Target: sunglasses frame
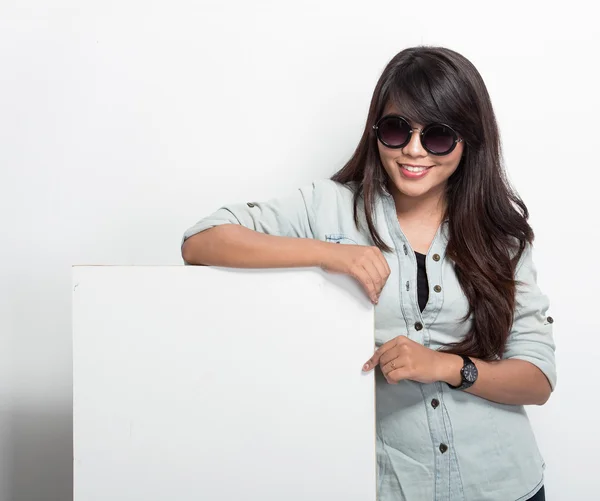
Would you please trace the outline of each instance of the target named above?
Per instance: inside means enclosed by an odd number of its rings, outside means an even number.
[[[380,118],[373,127],[376,132],[377,139],[385,146],[392,149],[399,149],[404,147],[411,142],[413,131],[421,130],[418,128],[413,128],[405,117],[393,114],[389,114]],[[443,123],[430,123],[420,131],[420,136],[421,146],[430,154],[438,156],[442,156],[450,154],[456,147],[459,142],[463,142],[465,140],[459,137],[456,131],[448,125]],[[380,138],[379,127],[384,120],[391,118],[399,119],[404,122],[405,122],[409,129],[407,140],[402,144],[394,146],[387,143]],[[445,127],[451,131],[454,139],[453,143],[449,150],[441,153],[435,152],[426,147],[423,141],[423,137],[431,128],[440,126]]]

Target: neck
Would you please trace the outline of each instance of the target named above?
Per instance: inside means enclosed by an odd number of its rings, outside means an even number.
[[[446,205],[446,200],[444,195],[445,189],[443,186],[438,190],[429,192],[419,197],[410,197],[403,194],[396,190],[393,196],[395,203],[397,215],[400,219],[427,221],[435,220],[440,223],[444,216]]]

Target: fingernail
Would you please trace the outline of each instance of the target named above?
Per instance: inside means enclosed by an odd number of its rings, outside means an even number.
[[[367,362],[363,367],[363,371],[367,371],[369,369],[369,365]]]

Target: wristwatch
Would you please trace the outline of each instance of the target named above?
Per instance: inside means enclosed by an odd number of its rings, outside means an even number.
[[[457,386],[454,386],[447,383],[450,388],[459,390],[463,390],[468,388],[472,386],[476,381],[478,376],[478,372],[477,368],[470,358],[464,355],[460,355],[464,362],[463,366],[460,371],[462,380],[461,384]]]

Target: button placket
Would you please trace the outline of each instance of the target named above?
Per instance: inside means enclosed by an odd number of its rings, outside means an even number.
[[[431,435],[431,445],[435,453],[436,491],[440,494],[439,499],[449,501],[449,492],[446,491],[447,487],[443,479],[448,479],[452,468],[453,455],[451,448],[453,443],[453,439],[451,431],[447,425],[447,421],[448,417],[447,412],[443,405],[443,390],[439,383],[422,386],[422,393],[426,407],[426,411]]]
[[[417,282],[416,272],[417,268],[416,257],[413,253],[409,252],[409,246],[402,231],[398,226],[403,241],[402,245],[404,256],[401,256],[400,263],[401,273],[406,277],[412,277],[411,280],[405,280],[405,291],[401,291],[404,317],[408,328],[408,337],[414,340],[420,344],[423,344],[422,333],[420,336],[418,332],[422,329],[422,325],[420,321],[420,312],[418,307],[417,289],[415,285]],[[421,329],[413,329],[416,324],[421,324]],[[414,280],[413,286],[411,287],[412,280]],[[417,305],[417,309],[415,311],[415,304]],[[410,329],[411,323],[413,328]]]
[[[447,235],[444,228],[440,234],[436,236],[426,260],[430,290],[430,300],[426,310],[421,314],[415,292],[417,288],[415,258],[409,250],[408,241],[402,232],[397,219],[393,198],[390,196],[383,199],[384,216],[394,248],[394,264],[398,266],[396,275],[398,282],[394,282],[394,293],[400,294],[396,301],[401,309],[397,314],[399,320],[406,322],[402,327],[408,336],[418,342],[423,338],[423,344],[428,345],[429,327],[435,321],[446,292],[445,288],[451,286],[442,282],[442,268],[445,253],[444,245],[447,240]],[[421,410],[425,410],[428,418],[424,424],[429,429],[428,448],[433,454],[434,466],[434,477],[436,497],[439,501],[457,501],[464,498],[459,496],[453,497],[450,492],[463,492],[455,486],[461,483],[460,477],[456,470],[456,456],[452,427],[448,426],[449,420],[448,412],[444,404],[445,390],[440,383],[428,385],[418,385],[422,397]],[[437,285],[444,287],[444,291],[436,292],[431,289]],[[439,448],[442,443],[448,448],[444,454]],[[423,326],[418,332],[414,326],[419,323]],[[409,291],[405,290],[407,281],[409,282]],[[434,252],[438,256],[436,260],[433,259]],[[452,485],[448,482],[452,474]]]
[[[442,275],[444,247],[443,246],[447,238],[443,228],[436,236],[430,248],[425,262],[428,281],[431,287],[427,306],[421,314],[422,323],[425,327],[431,325],[437,317],[443,302],[444,297],[442,283]],[[431,341],[429,329],[425,328],[423,331],[424,345],[430,347]]]
[[[413,321],[412,314],[412,308],[405,307],[405,302],[409,294],[405,291],[407,279],[411,275],[407,273],[407,263],[408,249],[406,244],[406,240],[402,232],[397,219],[394,202],[390,196],[383,199],[383,208],[385,217],[392,242],[396,250],[396,254],[398,269],[398,284],[399,296],[398,298],[400,310],[406,327],[406,334],[410,339],[414,339],[410,326]]]

